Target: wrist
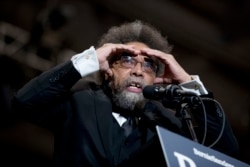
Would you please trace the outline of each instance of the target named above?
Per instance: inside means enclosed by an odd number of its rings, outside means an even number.
[[[179,80],[179,84],[186,83],[186,82],[190,82],[195,79],[190,75],[187,75],[183,77]]]

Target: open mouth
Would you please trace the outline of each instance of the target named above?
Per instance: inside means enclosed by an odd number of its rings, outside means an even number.
[[[137,82],[132,82],[127,85],[127,89],[129,92],[140,93],[142,92],[142,84]]]

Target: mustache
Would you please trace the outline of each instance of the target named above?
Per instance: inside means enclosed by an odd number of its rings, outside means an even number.
[[[147,85],[143,79],[141,78],[130,76],[132,77],[129,77],[125,80],[121,86],[122,87],[124,88],[130,86],[130,85],[135,84],[141,88],[143,88]]]

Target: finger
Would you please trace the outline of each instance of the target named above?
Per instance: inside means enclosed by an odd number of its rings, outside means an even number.
[[[128,52],[132,54],[137,55],[140,53],[140,50],[135,49],[134,45],[126,45],[122,44],[121,46],[120,44],[121,48],[120,47],[121,51],[123,51]]]
[[[163,83],[163,79],[161,78],[155,78],[154,83],[155,84],[162,84]]]
[[[109,45],[111,52],[110,51],[109,56],[121,56],[119,55],[123,52],[126,52],[132,54],[132,55],[136,55],[140,54],[140,50],[135,49],[133,45],[117,44],[109,44]]]
[[[173,55],[171,54],[166,53],[161,51],[148,48],[144,48],[140,51],[142,52],[143,55],[143,53],[150,57],[155,58],[156,58],[166,65],[169,65],[173,63],[176,63]]]
[[[154,84],[171,84],[172,82],[173,81],[169,78],[156,77],[154,81]]]

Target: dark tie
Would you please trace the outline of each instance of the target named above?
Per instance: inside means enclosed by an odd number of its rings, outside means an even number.
[[[123,127],[126,136],[129,136],[132,131],[135,127],[136,125],[136,124],[135,120],[136,122],[135,118],[128,117],[126,123],[125,121],[122,125],[122,129]]]

